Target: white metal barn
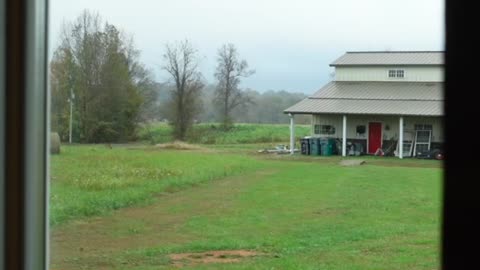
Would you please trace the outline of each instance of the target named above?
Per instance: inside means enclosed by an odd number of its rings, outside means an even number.
[[[399,157],[412,156],[421,151],[426,151],[433,147],[441,148],[444,140],[443,135],[443,65],[444,53],[429,51],[389,51],[385,52],[347,52],[331,64],[335,69],[335,78],[311,96],[285,110],[291,117],[291,148],[293,153],[294,140],[293,127],[295,114],[312,114],[312,136],[337,138],[341,140],[342,156],[347,155],[347,143],[362,144],[366,154],[374,154],[378,149],[395,148],[395,155]],[[403,142],[403,147],[398,147],[397,142]]]

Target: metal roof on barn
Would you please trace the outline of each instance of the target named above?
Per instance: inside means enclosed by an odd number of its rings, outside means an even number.
[[[440,51],[383,51],[375,52],[369,51],[367,52],[348,52],[343,55],[332,63],[329,66],[359,66],[378,65],[387,66],[385,65],[402,66],[413,65],[415,66],[444,65],[444,52]]]
[[[443,116],[443,82],[355,82],[335,81],[327,84],[311,96],[305,99],[285,110],[284,113],[305,114],[332,113],[335,114],[368,114],[391,115]]]

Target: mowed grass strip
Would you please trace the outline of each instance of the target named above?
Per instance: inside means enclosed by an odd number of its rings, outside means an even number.
[[[62,146],[62,153],[51,157],[50,182],[50,225],[56,225],[73,219],[95,215],[102,215],[123,207],[150,203],[153,195],[163,192],[172,192],[188,186],[257,169],[259,163],[245,157],[230,155],[206,155],[199,151],[141,150],[130,150],[126,148],[108,148],[102,145],[87,145],[85,146]]]
[[[185,244],[167,243],[151,248],[134,248],[122,254],[118,254],[117,261],[125,263],[134,262],[141,265],[137,268],[132,265],[124,269],[166,269],[171,267],[168,254],[186,252],[201,252],[213,250],[254,250],[268,255],[247,259],[235,264],[194,265],[185,269],[439,269],[439,243],[441,188],[441,169],[373,166],[368,165],[349,168],[329,165],[294,162],[290,163],[273,161],[268,164],[268,170],[276,172],[261,175],[227,199],[214,198],[203,192],[187,192],[189,197],[182,211],[183,215],[191,216],[173,232],[180,238],[193,239]],[[201,211],[189,206],[205,201],[218,206]],[[211,189],[219,189],[221,183],[211,183]],[[227,201],[228,207],[223,207],[223,200]]]

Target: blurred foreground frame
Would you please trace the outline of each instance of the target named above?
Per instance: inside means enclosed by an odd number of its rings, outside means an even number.
[[[47,220],[48,212],[47,201],[48,135],[48,124],[47,120],[48,110],[47,69],[47,24],[48,0],[0,0],[0,18],[1,22],[0,37],[0,102],[2,103],[0,112],[1,122],[0,133],[1,161],[0,168],[2,172],[0,176],[1,218],[0,226],[1,233],[0,264],[2,269],[48,269],[48,257],[47,238],[48,233]]]
[[[466,141],[465,134],[460,133],[457,127],[472,125],[478,122],[479,111],[478,100],[475,92],[468,90],[478,81],[474,66],[479,63],[480,45],[478,37],[471,36],[478,21],[478,15],[474,7],[474,2],[448,0],[445,7],[446,15],[446,62],[445,79],[446,84],[445,99],[446,155],[444,176],[442,246],[442,269],[478,269],[480,264],[478,257],[480,234],[480,224],[478,214],[480,210],[480,203],[478,175],[478,164],[480,160],[478,152],[474,149],[475,140],[471,141],[471,145],[462,146],[457,142]]]

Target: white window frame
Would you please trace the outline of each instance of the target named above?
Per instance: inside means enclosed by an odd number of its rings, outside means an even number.
[[[315,124],[313,128],[314,130],[314,134],[317,135],[335,135],[336,133],[336,129],[335,125],[325,124]],[[322,133],[321,131],[323,130],[322,127],[323,126],[331,126],[333,130],[333,133]],[[319,130],[318,134],[316,131],[316,127],[319,126]]]
[[[402,79],[406,78],[406,73],[405,69],[388,69],[387,74],[388,78],[391,79]],[[403,75],[404,76],[399,76],[399,73],[402,73]]]
[[[420,145],[427,145],[427,150],[429,151],[431,147],[432,134],[432,130],[428,129],[417,129],[419,130],[415,130],[415,142],[413,151],[413,155],[416,156],[417,152],[417,146]],[[429,133],[427,142],[418,142],[417,140],[419,133],[420,132],[427,132]]]
[[[396,77],[399,78],[403,78],[401,79],[405,78],[405,70],[403,69],[397,69],[396,72]],[[402,75],[403,76],[399,76],[400,72]]]
[[[388,78],[396,78],[396,70],[394,69],[389,69],[387,73]]]

